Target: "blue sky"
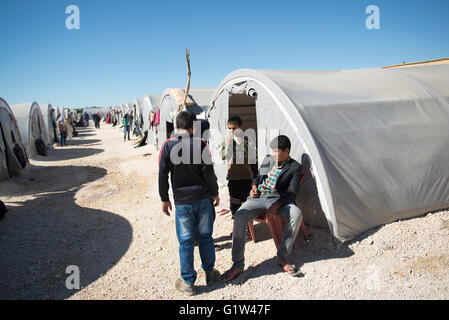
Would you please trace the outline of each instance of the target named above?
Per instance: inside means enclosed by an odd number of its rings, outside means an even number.
[[[206,1],[80,0],[1,0],[0,5],[0,95],[10,104],[32,101],[70,107],[105,106],[131,101],[148,93],[159,94],[167,87],[186,87],[185,48],[191,51],[192,87],[216,87],[229,72],[242,68],[269,69],[344,69],[373,67],[415,61],[449,57],[449,0],[408,1],[396,0],[287,1],[211,0]],[[368,5],[377,5],[380,10],[380,30],[368,30],[365,26],[366,15],[365,10]],[[77,5],[80,10],[80,30],[66,30],[66,9],[68,5]]]

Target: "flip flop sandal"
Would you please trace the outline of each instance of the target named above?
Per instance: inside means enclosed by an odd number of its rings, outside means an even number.
[[[297,270],[296,266],[293,264],[288,263],[282,264],[277,258],[277,263],[282,267],[283,271],[289,274],[290,276],[295,277],[300,277],[304,275],[300,270]]]
[[[283,270],[291,276],[294,277],[298,277],[303,276],[302,272],[299,270],[297,270],[296,266],[292,264],[286,264],[283,266]]]
[[[224,215],[230,212],[231,211],[227,209],[223,209],[221,210],[218,212],[216,212],[220,215]]]
[[[229,282],[233,280],[239,276],[243,271],[242,270],[232,269],[223,274],[222,281],[227,282]]]

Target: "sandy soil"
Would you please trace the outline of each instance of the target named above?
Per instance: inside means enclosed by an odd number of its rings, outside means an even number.
[[[151,146],[134,149],[132,143],[123,141],[122,132],[103,123],[101,129],[87,128],[80,131],[80,137],[72,140],[68,148],[51,150],[48,157],[33,160],[23,175],[0,183],[0,199],[4,201],[10,211],[0,223],[0,299],[449,299],[449,211],[431,213],[417,218],[400,221],[373,229],[342,246],[336,248],[328,230],[307,227],[314,240],[306,242],[300,233],[296,241],[291,258],[306,276],[294,279],[283,272],[273,260],[276,250],[266,225],[254,225],[260,241],[256,243],[248,240],[246,247],[247,270],[238,278],[229,284],[220,283],[207,288],[197,248],[195,250],[195,265],[198,275],[196,296],[188,298],[174,290],[174,282],[179,276],[178,244],[176,239],[173,214],[170,218],[161,213],[157,185],[157,151]],[[216,268],[223,273],[231,266],[231,238],[232,221],[229,215],[217,216],[214,233],[217,259]],[[66,289],[66,268],[71,265],[79,266],[81,289]],[[226,207],[229,199],[227,189],[222,187],[220,209]]]

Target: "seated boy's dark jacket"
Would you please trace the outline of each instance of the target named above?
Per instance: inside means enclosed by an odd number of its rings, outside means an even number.
[[[169,202],[169,196],[168,192],[169,188],[168,177],[170,172],[174,201],[176,205],[188,204],[210,197],[218,196],[218,185],[212,162],[208,145],[205,141],[190,134],[178,134],[165,142],[161,149],[159,160],[159,192],[162,202]],[[178,155],[179,164],[174,164],[170,156],[173,151],[174,156]],[[180,161],[184,159],[187,161]]]
[[[280,174],[277,179],[276,185],[275,187],[280,197],[279,201],[280,201],[284,204],[291,203],[295,203],[296,197],[299,191],[300,187],[300,183],[302,179],[303,175],[302,165],[295,160],[290,158],[284,165],[282,170]],[[259,171],[253,181],[253,185],[259,186],[267,177],[269,172],[270,172],[276,163],[274,159],[271,155],[267,155],[263,161],[259,170]]]

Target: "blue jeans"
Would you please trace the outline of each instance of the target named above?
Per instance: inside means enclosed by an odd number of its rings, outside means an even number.
[[[128,140],[130,140],[130,127],[128,126],[124,126],[124,140],[126,140],[126,136],[128,135]]]
[[[256,218],[261,215],[266,213],[269,208],[278,200],[278,197],[262,196],[255,198],[248,197],[246,201],[235,214],[233,233],[232,252],[233,268],[244,270],[244,255],[246,239],[246,229],[249,221]],[[300,210],[294,203],[288,203],[279,208],[278,213],[286,222],[281,243],[277,253],[277,257],[285,259],[290,255],[303,218],[302,212]]]
[[[194,253],[195,229],[197,233],[197,238],[199,245],[199,250],[203,269],[207,272],[213,271],[215,260],[215,255],[214,242],[212,236],[213,232],[214,214],[214,209],[210,197],[194,202],[190,204],[175,205],[176,216],[175,220],[176,226],[176,232],[179,244],[179,250],[181,269],[181,278],[189,285],[194,285],[197,277],[197,274],[194,268]]]
[[[60,134],[60,145],[62,146],[66,146],[67,144],[66,139],[67,141],[67,132],[65,131],[61,131]]]

